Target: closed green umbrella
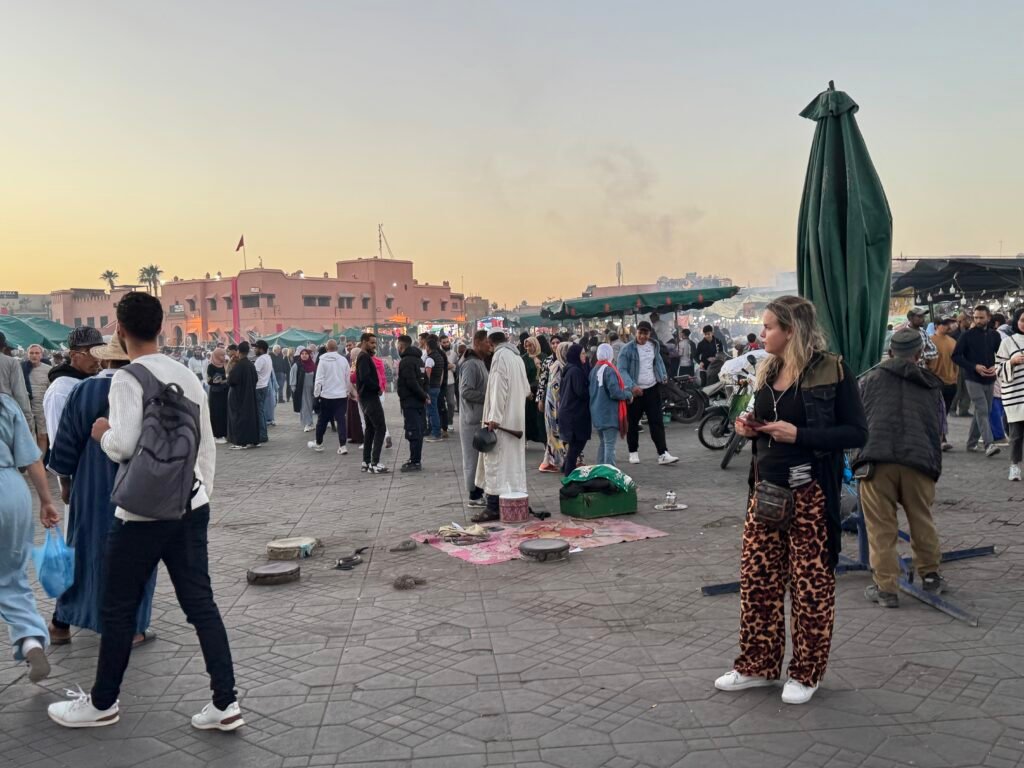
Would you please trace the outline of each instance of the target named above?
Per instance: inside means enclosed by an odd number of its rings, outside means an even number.
[[[892,220],[886,196],[854,116],[859,107],[846,93],[836,90],[830,81],[828,90],[822,93],[801,112],[801,116],[817,122],[800,209],[797,244],[797,268],[800,294],[814,303],[833,352],[839,352],[857,375],[876,364],[881,358],[890,297]]]

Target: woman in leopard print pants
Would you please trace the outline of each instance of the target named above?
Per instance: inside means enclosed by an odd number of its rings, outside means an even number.
[[[784,597],[788,587],[791,600],[793,654],[782,696],[784,703],[801,704],[810,700],[826,670],[830,650],[835,610],[835,567],[838,557],[839,529],[838,513],[839,475],[834,469],[846,449],[863,446],[868,433],[855,377],[838,356],[827,354],[812,303],[797,297],[783,297],[767,306],[762,336],[770,356],[760,363],[752,413],[737,420],[736,431],[754,441],[753,479],[792,490],[795,504],[792,522],[786,530],[776,530],[756,520],[749,508],[744,527],[741,561],[741,608],[740,653],[731,671],[716,680],[717,689],[731,691],[773,685],[780,678],[786,642]]]

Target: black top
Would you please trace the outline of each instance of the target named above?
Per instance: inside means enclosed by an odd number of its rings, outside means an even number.
[[[357,391],[360,397],[379,397],[381,393],[377,369],[371,354],[365,352],[357,357],[356,366],[356,383]]]
[[[725,351],[719,339],[713,338],[710,342],[703,338],[697,345],[696,350],[698,362],[706,367],[719,353]]]
[[[771,439],[770,448],[768,435],[759,435],[755,443],[756,460],[760,479],[788,486],[790,468],[810,461],[820,469],[820,463],[815,461],[815,453],[831,453],[839,457],[844,450],[862,447],[867,439],[867,426],[857,380],[850,369],[842,363],[843,377],[835,386],[835,425],[831,427],[807,427],[803,391],[796,385],[781,398],[775,393],[778,403],[778,420],[790,422],[798,428],[795,444],[783,444]],[[754,417],[769,422],[776,419],[772,398],[768,391],[770,383],[755,394]],[[826,480],[821,477],[815,477],[820,483]]]
[[[814,456],[812,450],[797,443],[789,444],[770,439],[767,434],[760,434],[756,439],[756,455],[758,479],[789,487],[790,481],[790,470],[796,466],[813,463]],[[799,387],[794,385],[784,392],[775,391],[771,385],[765,385],[757,392],[754,399],[754,417],[761,422],[786,421],[797,427],[799,437],[801,428],[806,428],[806,414]],[[777,403],[777,411],[773,398],[773,393]]]
[[[973,327],[961,335],[956,345],[952,358],[954,362],[963,369],[965,378],[971,381],[989,384],[994,383],[996,377],[983,377],[976,372],[975,366],[979,364],[988,367],[995,366],[995,355],[1001,343],[1001,337],[998,331],[988,328]]]
[[[227,379],[225,369],[223,366],[217,366],[211,363],[207,367],[207,372],[208,382],[211,387],[224,387],[227,383]]]
[[[397,384],[397,392],[403,408],[413,406],[422,407],[429,395],[426,390],[427,384],[423,360],[420,350],[415,347],[409,347],[400,356]]]

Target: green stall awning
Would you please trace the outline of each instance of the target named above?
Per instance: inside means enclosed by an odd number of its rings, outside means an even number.
[[[706,308],[718,301],[732,297],[741,289],[737,286],[643,293],[626,294],[615,296],[564,300],[544,305],[541,311],[542,317],[553,320],[573,320],[632,314],[664,313]]]
[[[328,339],[329,334],[325,332],[318,332],[295,328],[292,328],[273,335],[263,337],[269,346],[277,345],[291,347],[311,344],[321,345]]]

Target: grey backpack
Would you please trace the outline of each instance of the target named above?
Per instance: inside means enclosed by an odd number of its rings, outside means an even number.
[[[200,438],[200,407],[186,396],[179,384],[163,384],[145,366],[135,363],[121,369],[139,381],[143,390],[143,417],[141,433],[133,457],[118,468],[111,499],[118,506],[133,514],[157,520],[179,520],[188,510],[195,486],[195,467]]]

